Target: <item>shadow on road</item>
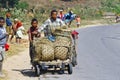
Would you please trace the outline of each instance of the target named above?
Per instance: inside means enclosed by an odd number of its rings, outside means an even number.
[[[58,77],[57,76],[58,75],[67,75],[68,73],[66,71],[62,72],[59,70],[45,70],[41,72],[41,75],[45,78],[50,78],[48,77],[44,77],[48,75],[51,76],[49,75],[53,76],[54,75],[56,77],[53,78],[60,78]],[[18,69],[12,69],[12,71],[16,71],[21,73],[22,75],[30,77],[37,77],[34,70],[30,69],[22,69],[24,70]]]
[[[37,77],[35,75],[35,72],[31,69],[26,69],[22,70],[18,69],[14,69],[11,71],[17,71],[21,73],[25,76],[33,77]]]

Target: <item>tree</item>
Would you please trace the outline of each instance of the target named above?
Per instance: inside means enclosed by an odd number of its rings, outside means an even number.
[[[5,8],[12,7],[13,7],[20,2],[18,1],[20,0],[0,0],[0,2],[2,5],[1,6]]]
[[[28,3],[24,1],[25,2],[19,2],[15,7],[18,9],[27,9],[29,5]]]

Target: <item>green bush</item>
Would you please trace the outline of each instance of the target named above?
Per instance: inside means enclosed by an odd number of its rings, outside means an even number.
[[[26,9],[30,6],[29,5],[28,3],[24,1],[25,2],[19,2],[15,7],[18,9]]]
[[[2,7],[7,8],[12,7],[12,8],[16,5],[18,4],[19,0],[0,0],[1,6]]]
[[[113,13],[114,11],[116,14],[120,14],[120,3],[118,4],[116,4],[113,9]]]
[[[79,5],[74,7],[73,12],[77,14],[78,15],[80,15],[82,19],[86,19],[99,18],[101,17],[101,14],[99,9],[97,9],[85,6],[86,7],[83,7]]]

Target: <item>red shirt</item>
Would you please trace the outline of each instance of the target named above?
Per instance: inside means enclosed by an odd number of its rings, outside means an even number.
[[[34,34],[31,32],[38,31],[38,27],[30,27],[29,31],[28,29],[29,39],[33,40],[34,37],[38,37],[38,34]],[[40,36],[39,35],[39,37],[40,37]]]
[[[16,26],[16,30],[17,29],[22,26],[22,22],[19,21]]]
[[[73,32],[72,30],[72,34],[71,32],[73,39],[78,39],[79,32],[78,34],[78,32],[74,30]]]

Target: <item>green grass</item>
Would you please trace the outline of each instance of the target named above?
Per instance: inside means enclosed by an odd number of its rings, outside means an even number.
[[[6,52],[7,56],[7,57],[12,56],[18,54],[18,53],[24,51],[27,47],[28,49],[28,40],[23,39],[21,44],[14,44],[16,43],[12,44],[9,43],[10,47],[8,51]],[[14,40],[13,42],[15,42]]]

